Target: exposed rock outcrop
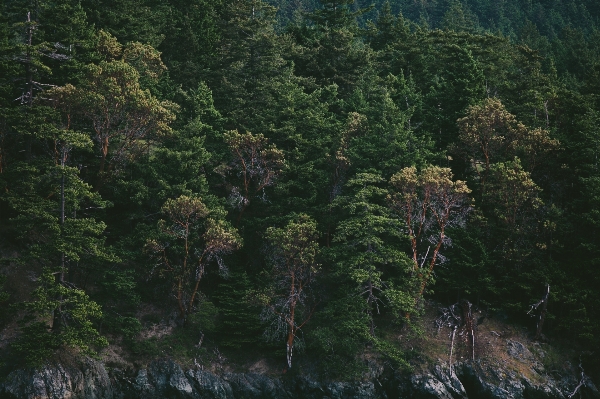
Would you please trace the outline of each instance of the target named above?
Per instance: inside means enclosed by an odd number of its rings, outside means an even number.
[[[166,359],[158,360],[130,375],[117,369],[107,371],[103,364],[91,359],[84,360],[78,367],[50,364],[37,370],[19,370],[12,372],[0,386],[0,398],[37,399],[228,399],[389,399],[397,398],[434,399],[567,399],[577,390],[577,397],[593,399],[600,399],[600,394],[592,382],[578,374],[575,367],[565,367],[562,374],[551,376],[546,373],[537,356],[524,345],[516,341],[506,340],[507,359],[465,361],[456,363],[451,366],[442,362],[418,373],[397,373],[378,367],[370,367],[371,371],[366,381],[346,382],[322,382],[306,377],[295,377],[275,378],[255,373],[226,373],[220,376],[201,369],[185,370],[176,362]]]
[[[577,380],[573,374],[563,376],[559,381],[550,376],[536,374],[534,363],[530,364],[532,368],[527,371],[527,376],[521,371],[516,370],[498,363],[493,364],[485,361],[457,363],[450,368],[446,365],[437,365],[429,372],[418,374],[397,376],[399,397],[408,397],[418,399],[553,399],[565,399],[575,392],[581,380]],[[577,397],[600,399],[600,393],[592,382],[588,379],[578,388]]]
[[[121,397],[119,390],[107,372],[103,364],[92,359],[85,359],[79,367],[71,366],[64,366],[60,364],[49,364],[37,370],[18,370],[11,373],[0,387],[0,396],[6,398],[31,399],[76,399],[80,398],[91,399],[115,399]]]

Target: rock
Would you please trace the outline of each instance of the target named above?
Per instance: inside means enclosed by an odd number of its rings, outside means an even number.
[[[507,340],[507,352],[509,355],[522,362],[531,362],[534,358],[532,354],[522,343],[515,341]]]
[[[10,373],[6,379],[0,391],[5,397],[23,399],[111,399],[121,397],[116,392],[107,372],[102,363],[92,359],[85,359],[82,364],[77,367],[69,367],[58,364],[48,364],[39,369],[18,370]]]
[[[497,383],[503,380],[504,376],[501,370],[488,369],[484,369],[480,364],[468,362],[468,363],[457,364],[457,373],[466,391],[469,398],[510,399],[516,399],[519,397],[515,397],[504,388],[488,381],[492,381]]]
[[[455,372],[454,367],[450,368],[439,365],[435,365],[433,372],[434,376],[443,383],[447,391],[449,392],[453,399],[467,399],[467,395],[464,387]]]
[[[411,378],[411,383],[413,391],[412,397],[416,399],[453,399],[452,395],[448,390],[443,382],[440,381],[431,374],[426,374],[424,375],[413,375]]]
[[[147,368],[139,370],[134,374],[128,374],[118,369],[112,369],[110,375],[101,363],[88,358],[77,366],[47,365],[37,370],[19,370],[12,372],[0,386],[0,398],[35,399],[207,399],[383,399],[391,398],[438,399],[566,399],[579,384],[581,378],[575,367],[564,367],[560,376],[554,377],[535,371],[536,357],[518,342],[508,340],[506,350],[512,359],[471,361],[454,364],[452,368],[442,362],[417,374],[401,373],[371,365],[364,381],[344,382],[321,382],[308,376],[275,378],[253,373],[230,373],[220,376],[204,370],[185,370],[172,360],[165,359],[152,362]],[[578,392],[582,398],[600,399],[600,394],[590,379],[586,379]]]
[[[340,382],[328,383],[324,388],[325,395],[331,399],[371,399],[380,398],[377,395],[374,384],[371,382],[354,383]]]
[[[178,364],[171,360],[160,360],[151,363],[147,371],[149,384],[154,386],[154,391],[162,397],[177,398],[192,398],[193,389],[182,369]]]
[[[525,387],[523,394],[523,396],[529,399],[560,399],[565,398],[565,395],[556,387],[554,383],[549,382],[542,384],[534,384],[530,381],[528,379],[524,379],[524,383]]]
[[[133,383],[132,391],[138,393],[139,396],[146,396],[151,397],[153,394],[154,387],[150,383],[146,369],[141,369],[138,373]]]
[[[224,380],[230,384],[235,398],[277,399],[291,398],[292,397],[291,393],[286,390],[280,380],[274,380],[262,375],[252,373],[244,374],[228,373],[224,375]]]
[[[324,389],[322,385],[317,381],[313,379],[304,376],[297,378],[295,386],[295,396],[297,396],[308,399],[319,399],[323,398],[326,394]]]
[[[194,390],[198,392],[199,397],[203,399],[234,399],[233,392],[231,385],[226,381],[209,372],[201,370],[193,371],[189,369],[186,373],[188,380],[192,382]]]
[[[162,398],[167,395],[174,398],[191,398],[193,390],[183,371],[179,365],[170,360],[159,360],[151,363],[148,368],[139,370],[134,381],[131,394],[136,397],[145,398]]]
[[[185,372],[178,364],[171,360],[159,360],[151,363],[147,369],[143,369],[139,371],[132,385],[130,396],[146,399],[146,398],[203,399],[234,399],[232,389],[229,383],[209,372],[201,370],[188,370]]]

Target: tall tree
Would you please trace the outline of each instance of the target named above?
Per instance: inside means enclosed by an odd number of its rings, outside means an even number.
[[[146,244],[145,250],[158,261],[153,271],[172,277],[173,291],[176,298],[180,323],[185,324],[188,318],[195,310],[201,281],[207,267],[212,261],[216,261],[221,272],[227,272],[222,257],[241,247],[241,240],[236,230],[230,227],[222,218],[223,214],[216,210],[211,210],[197,197],[181,196],[166,201],[162,208],[162,212],[167,218],[159,221],[158,226],[157,237],[149,239]]]
[[[530,171],[532,171],[547,154],[558,147],[558,141],[549,137],[549,132],[542,129],[529,129],[517,121],[516,117],[506,110],[500,100],[491,97],[479,104],[468,107],[467,116],[458,120],[459,132],[459,142],[453,147],[459,155],[466,157],[471,166],[472,171],[477,175],[483,194],[492,165],[496,162],[507,160],[517,155],[523,156]]]
[[[412,256],[413,275],[417,277],[419,284],[419,288],[415,295],[415,300],[419,301],[427,286],[431,281],[436,264],[445,262],[445,258],[440,251],[451,242],[446,232],[452,227],[462,227],[466,220],[466,216],[471,209],[470,189],[466,186],[465,182],[459,180],[453,181],[453,176],[449,168],[430,166],[419,172],[413,167],[405,168],[391,178],[392,192],[388,198],[390,206],[407,230],[410,240]]]
[[[340,197],[336,201],[347,213],[347,217],[342,220],[337,227],[334,239],[335,249],[340,252],[339,263],[336,267],[342,278],[349,278],[355,284],[350,290],[350,295],[360,296],[364,301],[364,311],[368,314],[370,336],[375,340],[375,314],[379,314],[381,306],[391,309],[391,313],[397,317],[412,313],[414,309],[412,294],[414,281],[409,277],[410,259],[398,248],[398,241],[405,238],[400,232],[400,227],[390,213],[384,201],[387,191],[384,187],[385,179],[373,173],[359,173],[348,182],[348,187],[354,194]]]
[[[173,110],[175,105],[167,101],[161,101],[142,88],[140,82],[142,78],[151,80],[156,79],[165,68],[157,51],[151,47],[137,43],[131,43],[124,47],[119,44],[115,38],[104,32],[99,32],[97,51],[104,56],[105,61],[87,66],[85,79],[78,88],[69,84],[55,90],[63,99],[92,130],[99,149],[100,157],[96,186],[97,190],[110,172],[118,172],[127,161],[136,157],[142,151],[147,150],[152,142],[171,132],[169,124],[174,118]]]
[[[32,317],[23,328],[24,335],[14,346],[24,352],[28,363],[39,363],[55,351],[65,346],[73,346],[90,353],[94,345],[104,344],[106,340],[100,336],[92,321],[101,317],[100,306],[89,298],[85,291],[85,280],[81,276],[104,265],[119,260],[105,247],[103,233],[107,225],[95,219],[94,210],[108,205],[79,176],[80,168],[67,165],[72,150],[92,145],[86,134],[71,131],[68,125],[52,124],[47,127],[47,143],[51,145],[54,164],[38,163],[37,167],[22,165],[15,167],[10,173],[18,173],[23,184],[11,188],[4,198],[17,216],[11,222],[20,231],[19,238],[28,249],[22,251],[20,262],[28,264],[32,272],[40,275],[39,284],[33,293],[33,299],[24,305]]]
[[[242,129],[253,131],[258,127],[256,123],[276,100],[278,96],[284,95],[281,85],[292,73],[291,65],[282,58],[283,41],[275,32],[275,8],[261,0],[237,1],[228,3],[221,21],[221,38],[218,43],[217,52],[209,79],[209,86],[213,89],[216,107],[228,120],[228,129]]]
[[[279,332],[284,334],[286,338],[286,356],[288,369],[292,367],[292,361],[294,344],[302,327],[309,321],[316,305],[311,297],[311,286],[319,271],[320,266],[317,262],[319,247],[317,241],[318,235],[316,222],[306,215],[300,215],[288,223],[284,228],[277,228],[271,227],[267,229],[265,237],[269,244],[268,256],[272,269],[273,288],[263,299],[269,317],[274,316],[276,324],[283,324],[283,329]]]
[[[495,220],[499,229],[493,239],[501,245],[495,249],[501,253],[502,263],[508,263],[517,268],[521,267],[534,249],[539,246],[537,240],[543,239],[540,229],[541,216],[540,211],[543,203],[539,197],[541,190],[531,178],[530,174],[523,169],[517,157],[512,161],[494,164],[491,169],[490,187],[485,194],[486,202],[492,211],[492,216]]]
[[[337,84],[342,98],[351,92],[360,79],[362,75],[370,71],[373,55],[372,50],[359,38],[356,18],[369,9],[352,10],[355,0],[321,0],[321,7],[307,16],[314,23],[310,25],[306,24],[291,31],[300,46],[295,51],[292,58],[297,66],[299,75],[315,78],[318,84],[323,85]]]
[[[223,172],[233,174],[236,181],[232,184],[229,200],[234,207],[239,208],[238,223],[253,198],[265,196],[264,190],[274,184],[284,165],[283,153],[268,141],[262,134],[256,135],[249,133],[241,134],[236,131],[231,131],[225,134],[225,139],[230,149],[233,159],[230,165],[225,167]]]

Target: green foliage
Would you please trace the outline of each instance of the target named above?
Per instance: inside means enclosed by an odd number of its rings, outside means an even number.
[[[21,354],[28,365],[37,366],[47,359],[57,350],[63,347],[71,347],[79,349],[83,354],[90,355],[95,354],[95,348],[104,346],[109,343],[98,332],[92,321],[101,319],[103,315],[100,307],[96,302],[92,301],[84,291],[56,281],[56,274],[49,269],[45,269],[39,280],[38,288],[33,292],[33,300],[24,304],[25,311],[32,317],[32,321],[24,320],[21,337],[12,347]],[[39,321],[52,319],[52,325],[46,321]],[[60,323],[59,329],[56,323]]]
[[[3,325],[6,320],[8,311],[7,305],[10,298],[10,294],[6,290],[5,284],[7,276],[4,274],[0,274],[0,325]]]
[[[600,175],[598,170],[600,103],[599,3],[593,0],[411,1],[313,0],[227,1],[85,0],[17,0],[0,3],[0,243],[11,285],[1,292],[0,304],[23,300],[29,312],[14,347],[26,362],[38,363],[67,345],[88,353],[103,342],[94,324],[101,316],[103,332],[123,336],[138,357],[171,354],[183,358],[212,356],[198,343],[203,332],[220,346],[254,347],[266,321],[287,339],[289,366],[294,345],[309,357],[322,355],[323,375],[357,377],[363,370],[359,354],[371,351],[402,367],[405,357],[386,330],[418,316],[422,294],[453,302],[461,297],[522,318],[547,283],[552,287],[545,330],[571,336],[593,349],[600,347],[599,282]],[[182,324],[169,337],[140,340],[139,307],[168,309],[175,300]],[[291,313],[290,288],[302,299]],[[311,277],[301,289],[290,276]],[[224,273],[225,254],[230,275]]]
[[[172,290],[176,297],[180,320],[185,323],[189,315],[193,314],[199,294],[199,285],[207,267],[212,261],[216,261],[221,272],[226,271],[222,258],[241,246],[242,241],[235,229],[222,219],[223,213],[220,209],[211,210],[203,203],[201,198],[182,195],[175,199],[168,199],[162,207],[162,212],[166,218],[159,220],[155,237],[148,239],[145,246],[145,251],[156,260],[156,264],[151,273],[158,273],[162,276],[168,276],[172,282]]]
[[[142,329],[142,325],[140,321],[135,317],[131,316],[111,315],[106,315],[103,321],[103,327],[115,334],[122,336],[126,340],[131,340],[135,338],[140,333]]]
[[[352,295],[346,295],[342,292],[340,298],[331,298],[325,307],[315,317],[314,323],[318,326],[307,336],[309,350],[320,354],[319,370],[323,377],[352,379],[361,376],[365,371],[365,365],[358,356],[364,348],[366,343],[373,339],[370,335],[369,328],[370,319],[361,300],[357,301]],[[330,323],[333,319],[336,323]]]
[[[199,312],[190,315],[185,326],[174,330],[171,334],[167,334],[160,337],[152,337],[145,339],[136,338],[128,341],[127,345],[134,354],[145,361],[150,361],[162,356],[169,356],[183,363],[193,364],[194,359],[201,364],[215,361],[215,354],[209,352],[206,345],[202,345],[206,336],[212,335],[217,311],[215,307],[211,302],[205,301],[200,308]]]
[[[216,327],[218,344],[226,347],[237,348],[252,346],[257,345],[261,342],[261,335],[264,329],[259,317],[260,309],[257,305],[252,303],[250,299],[251,291],[253,287],[247,273],[243,271],[231,271],[227,279],[220,284],[218,289],[213,296],[218,307],[219,313]]]
[[[348,187],[354,192],[354,196],[340,197],[335,201],[347,212],[347,217],[338,224],[333,242],[341,244],[335,248],[340,252],[336,268],[338,273],[348,277],[353,283],[350,292],[364,299],[364,308],[369,316],[370,334],[375,338],[374,314],[379,313],[380,305],[389,308],[394,316],[399,318],[413,311],[414,303],[411,299],[414,288],[410,273],[412,263],[404,251],[399,249],[405,239],[397,220],[393,218],[385,204],[386,189],[382,187],[386,180],[373,173],[360,173],[348,182]]]
[[[59,348],[55,341],[54,337],[48,330],[48,325],[43,322],[35,322],[22,327],[21,334],[16,342],[12,343],[13,348],[26,365],[37,366],[41,365],[51,357],[55,350]]]

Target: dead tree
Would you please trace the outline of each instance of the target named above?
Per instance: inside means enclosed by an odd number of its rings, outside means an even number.
[[[475,360],[475,324],[472,310],[473,306],[469,301],[463,300],[448,307],[440,309],[441,315],[435,321],[438,331],[445,327],[452,329],[450,335],[451,343],[449,362],[450,369],[452,369],[452,359],[454,352],[454,348],[456,335],[463,336],[470,349],[471,360]]]
[[[471,339],[471,349],[472,357],[473,362],[475,359],[475,342],[474,325],[473,320],[474,322],[472,311],[472,304],[466,300],[461,301],[461,307],[463,311],[464,328],[468,338],[470,335]]]
[[[587,385],[589,378],[585,373],[582,364],[581,356],[579,365],[581,378],[578,384],[574,389],[574,390],[571,394],[567,396],[568,399],[572,399],[580,390],[582,387],[587,386]]]
[[[531,305],[531,307],[528,313],[529,314],[535,310],[541,307],[541,309],[536,328],[536,332],[534,338],[535,340],[539,340],[542,336],[542,330],[546,315],[547,311],[547,307],[549,296],[550,291],[550,287],[548,284],[546,287],[546,292],[544,296],[540,301],[535,304]]]

